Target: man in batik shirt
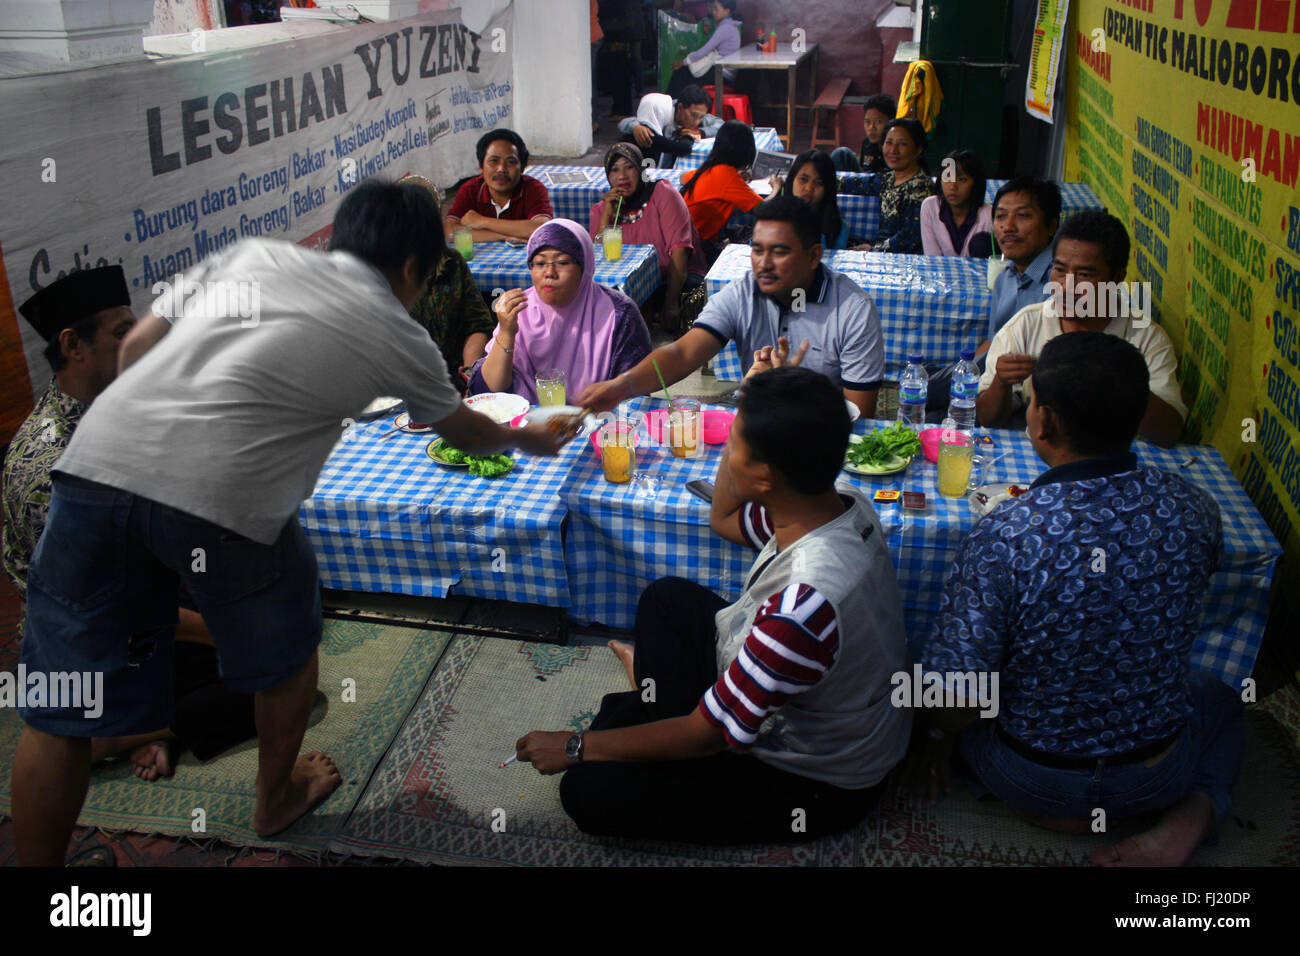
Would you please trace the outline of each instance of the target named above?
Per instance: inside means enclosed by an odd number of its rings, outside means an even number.
[[[427,330],[446,362],[452,383],[464,392],[467,382],[462,370],[467,370],[485,354],[487,342],[496,325],[465,261],[455,249],[449,249],[429,285],[426,293],[411,310],[411,315]]]
[[[50,385],[12,439],[3,467],[3,563],[20,596],[25,600],[28,568],[46,519],[51,490],[50,471],[67,445],[88,404],[116,377],[118,344],[135,323],[123,270],[118,265],[72,273],[29,298],[19,310],[47,342],[44,354],[54,373]]]
[[[448,248],[434,276],[430,279],[426,293],[411,310],[410,314],[429,334],[445,360],[452,383],[463,393],[468,383],[467,370],[486,354],[486,345],[496,326],[496,322],[478,288],[466,262],[454,249]],[[409,174],[398,181],[402,185],[423,187],[438,203],[440,195],[434,184],[424,177]]]

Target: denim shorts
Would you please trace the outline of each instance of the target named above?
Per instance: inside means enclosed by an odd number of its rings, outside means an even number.
[[[232,691],[249,693],[274,688],[307,665],[320,641],[322,622],[316,560],[295,517],[287,521],[276,542],[265,546],[207,521],[125,491],[55,472],[47,521],[29,570],[27,617],[21,660],[27,675],[83,674],[102,680],[102,714],[90,717],[85,706],[67,706],[67,695],[18,707],[21,718],[30,726],[49,733],[77,737],[101,737],[150,732],[167,727],[172,718],[172,646],[177,619],[177,587],[183,585],[212,635],[222,680]]]

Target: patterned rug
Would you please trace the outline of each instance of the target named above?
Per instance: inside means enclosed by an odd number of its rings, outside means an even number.
[[[203,764],[188,753],[182,756],[172,777],[147,783],[133,776],[124,761],[96,769],[79,824],[113,830],[221,840],[239,847],[271,847],[317,857],[340,830],[448,643],[451,634],[352,621],[326,620],[320,651],[319,687],[327,699],[318,702],[304,741],[304,750],[319,749],[332,756],[344,777],[342,785],[313,812],[274,839],[260,839],[252,829],[257,750],[253,740]],[[10,770],[21,724],[13,710],[0,710],[0,817],[10,813]],[[206,832],[196,833],[192,828],[195,808],[204,810]],[[355,681],[355,701],[345,700],[345,680]]]
[[[804,845],[714,848],[593,838],[580,832],[563,812],[558,798],[559,776],[543,777],[521,763],[499,769],[519,736],[532,729],[584,728],[605,693],[626,688],[626,676],[614,656],[603,647],[587,645],[569,647],[470,637],[456,637],[342,831],[329,847],[338,854],[403,858],[412,862],[484,865],[1086,865],[1093,849],[1141,829],[1137,822],[1117,825],[1106,836],[1065,836],[1030,826],[994,799],[976,800],[960,782],[936,808],[919,808],[891,799],[853,831]],[[1219,846],[1198,851],[1191,862],[1202,866],[1300,863],[1300,756],[1293,736],[1262,703],[1248,713],[1249,746],[1233,813]],[[1297,703],[1288,697],[1277,706],[1291,709],[1288,727],[1295,728]]]

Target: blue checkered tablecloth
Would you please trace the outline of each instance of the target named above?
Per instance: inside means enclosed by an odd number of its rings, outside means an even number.
[[[639,304],[644,303],[661,283],[657,255],[653,245],[624,245],[622,258],[614,262],[605,259],[602,245],[597,243],[595,251],[595,281],[599,284],[621,290]],[[490,296],[497,289],[530,288],[532,283],[524,247],[497,241],[474,244],[474,257],[468,264],[479,290]],[[587,221],[585,217],[577,221],[585,227]]]
[[[1059,186],[1062,198],[1062,218],[1084,210],[1104,211],[1106,207],[1088,184],[1080,182],[1060,182]],[[988,181],[984,201],[992,203],[997,191],[1008,180],[997,179]]]
[[[881,320],[887,361],[904,363],[909,354],[921,353],[928,362],[957,361],[962,348],[975,348],[986,332],[991,300],[984,261],[966,258],[843,251],[828,252],[824,259],[832,268],[848,275],[873,298]],[[733,244],[725,248],[706,277],[708,295],[715,295],[729,282],[751,271],[749,245]],[[714,373],[722,381],[739,381],[753,357],[739,357],[737,347],[728,347],[713,360]]]
[[[487,479],[437,465],[424,452],[433,435],[402,433],[381,442],[379,438],[393,428],[393,416],[350,426],[332,452],[312,494],[300,507],[300,520],[317,556],[322,584],[327,588],[438,597],[455,594],[566,608],[570,592],[564,561],[562,531],[566,511],[560,497],[579,450],[573,442],[556,458],[535,458],[516,452],[517,466],[506,477]]]
[[[851,235],[874,241],[879,229],[879,196],[846,195],[840,193],[838,201],[842,214],[849,223]],[[1105,207],[1088,184],[1078,182],[1058,183],[1062,196],[1062,219],[1082,210],[1104,211]],[[997,191],[1007,180],[988,180],[984,202],[992,203]],[[842,186],[851,181],[863,182],[869,174],[840,172],[838,176]]]
[[[528,173],[547,186],[555,216],[574,220],[585,226],[589,224],[591,208],[604,197],[609,188],[607,179],[602,167],[549,165],[537,165],[528,167]],[[842,216],[849,226],[850,237],[873,238],[878,228],[879,204],[877,197],[846,195],[839,197],[838,203]],[[645,177],[652,180],[667,179],[677,188],[681,186],[682,169],[648,169]],[[576,176],[586,177],[584,182],[570,182]],[[752,215],[738,214],[738,219],[752,219]]]
[[[714,535],[708,525],[708,505],[684,489],[689,480],[715,477],[722,447],[710,445],[699,459],[680,461],[662,449],[638,449],[638,481],[623,486],[606,483],[593,456],[578,459],[562,494],[571,519],[565,550],[571,590],[570,615],[578,620],[631,629],[640,592],[657,578],[674,575],[697,581],[730,600],[739,597],[754,554]],[[1168,451],[1142,441],[1134,446],[1141,462],[1179,473],[1214,495],[1222,511],[1226,561],[1213,579],[1191,663],[1233,684],[1251,673],[1263,635],[1273,574],[1282,550],[1215,448],[1185,445]],[[869,498],[879,489],[923,491],[928,502],[925,512],[904,511],[899,504],[877,506],[898,574],[909,641],[914,656],[928,638],[945,575],[958,545],[977,519],[964,499],[945,499],[937,493],[937,468],[919,455],[902,475],[874,478],[841,473],[842,484],[855,487]],[[994,447],[983,452],[992,459],[981,480],[1029,484],[1046,469],[1022,432],[993,429]],[[625,404],[622,410],[636,415],[666,403],[644,397]],[[881,424],[856,422],[856,434]],[[1197,459],[1185,468],[1179,466],[1194,454]]]
[[[692,169],[699,168],[708,156],[713,143],[712,138],[695,144],[690,154],[686,156],[677,158],[674,169]],[[783,152],[783,145],[781,139],[775,128],[766,128],[757,127],[753,129],[756,149],[771,152]]]
[[[1086,209],[1096,209],[1100,212],[1106,208],[1087,182],[1058,182],[1057,186],[1061,186],[1061,217],[1071,216]],[[872,207],[866,214],[871,227],[871,231],[863,234],[873,238],[880,225],[880,196],[858,196],[862,199],[868,199]],[[984,203],[991,203],[1007,179],[990,179],[984,190]],[[863,182],[872,173],[839,173],[841,189],[845,182]],[[844,208],[845,196],[840,195],[840,209]]]
[[[585,227],[589,225],[591,207],[602,199],[609,189],[609,184],[602,166],[533,165],[528,168],[528,174],[539,180],[547,187],[556,217],[572,219]],[[668,179],[676,188],[680,188],[682,172],[678,169],[658,169],[652,168],[645,171],[646,178],[651,180]],[[576,175],[587,177],[583,183],[559,181],[573,179]]]

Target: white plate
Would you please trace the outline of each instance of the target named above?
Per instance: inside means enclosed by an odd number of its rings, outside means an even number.
[[[364,409],[359,417],[365,419],[383,416],[395,411],[405,403],[403,399],[391,396],[383,396],[375,399]]]
[[[1016,497],[1009,492],[1012,487],[1017,487],[1025,490],[1029,490],[1029,484],[992,483],[981,486],[971,493],[968,499],[972,510],[980,517],[987,515],[1003,502],[1012,500]]]
[[[431,424],[417,427],[411,424],[409,413],[403,412],[394,419],[393,424],[398,428],[408,433],[417,434],[429,432],[433,430]]]
[[[854,474],[869,477],[877,477],[894,475],[904,471],[911,462],[911,458],[896,457],[884,465],[878,466],[864,466],[855,464],[846,460],[843,466],[844,470]]]
[[[521,419],[516,420],[518,425],[534,424],[547,421],[556,416],[572,416],[580,413],[583,409],[577,406],[566,405],[562,406],[545,406],[528,410],[526,415]],[[585,437],[590,434],[599,423],[593,414],[588,413],[583,420],[583,426],[576,437]]]
[[[876,477],[896,474],[905,470],[911,461],[912,457],[896,456],[888,462],[880,466],[860,465],[851,462],[846,458],[843,466],[844,470],[854,474],[872,477]],[[862,436],[850,436],[850,445],[857,444],[862,440]]]
[[[857,405],[845,398],[845,402],[851,422],[857,421],[860,416],[860,411]]]
[[[500,424],[507,424],[516,417],[527,412],[530,407],[529,402],[521,396],[511,393],[485,393],[469,397],[463,400],[468,407],[487,416]]]

